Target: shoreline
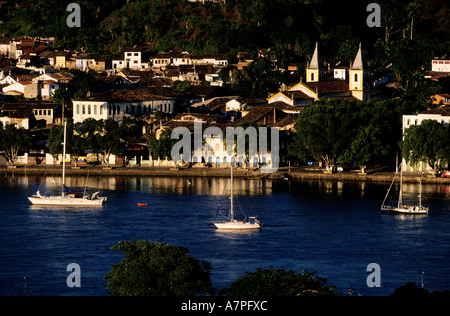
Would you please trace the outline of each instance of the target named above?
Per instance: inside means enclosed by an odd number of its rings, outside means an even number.
[[[376,182],[391,182],[395,173],[394,171],[375,171],[364,174],[360,174],[356,171],[346,171],[338,173],[324,173],[323,170],[300,167],[291,168],[285,167],[280,167],[277,172],[268,174],[262,174],[259,169],[253,170],[252,168],[244,169],[237,168],[233,170],[234,176],[238,178],[252,180],[266,179],[273,180],[280,179],[319,180],[353,181]],[[215,168],[199,167],[180,169],[164,167],[145,167],[141,166],[125,167],[81,166],[77,168],[73,167],[66,167],[66,176],[139,176],[162,177],[229,177],[230,173],[230,168]],[[11,176],[26,176],[30,175],[37,176],[61,176],[62,170],[62,166],[50,166],[22,165],[11,168],[1,164],[0,169],[0,175]],[[446,184],[450,184],[450,178],[435,177],[418,173],[403,173],[403,181],[411,183],[422,181],[422,183]]]

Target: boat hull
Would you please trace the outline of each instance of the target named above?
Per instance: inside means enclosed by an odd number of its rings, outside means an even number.
[[[243,230],[259,230],[262,226],[258,223],[254,222],[254,223],[242,221],[228,221],[230,222],[213,223],[216,227],[217,229],[222,230],[245,231]]]
[[[91,199],[71,197],[53,196],[34,196],[32,197],[28,197],[29,201],[34,205],[53,206],[84,206],[88,207],[93,206],[102,206],[105,201],[106,201],[106,197],[100,197],[96,199]]]
[[[387,211],[391,214],[399,214],[418,215],[427,215],[428,213],[428,208],[426,207],[420,206],[411,206],[395,207],[386,206],[382,207],[382,210]]]

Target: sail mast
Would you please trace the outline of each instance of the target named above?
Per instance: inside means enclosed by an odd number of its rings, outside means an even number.
[[[233,167],[231,163],[231,203],[230,212],[231,220],[235,219],[234,218],[233,203]]]
[[[64,122],[63,147],[63,163],[62,180],[62,196],[64,196],[65,175],[65,168],[66,144],[66,131],[67,123],[65,120]]]
[[[403,169],[401,164],[400,169],[400,189],[398,203],[398,208],[400,208],[402,203],[402,188],[403,190],[402,183],[402,173]]]
[[[421,208],[421,201],[422,187],[422,183],[420,180],[419,195],[419,211]]]

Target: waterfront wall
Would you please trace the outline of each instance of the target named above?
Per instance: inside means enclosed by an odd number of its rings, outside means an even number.
[[[91,167],[66,168],[66,176],[143,176],[166,177],[230,177],[230,170],[227,168],[179,168],[135,167],[112,167],[108,168],[99,166]],[[391,182],[394,176],[394,172],[377,172],[365,174],[360,174],[356,172],[326,173],[321,171],[301,170],[288,171],[288,168],[280,168],[278,172],[267,174],[262,174],[259,169],[246,169],[236,168],[232,171],[236,178],[253,179],[274,179],[324,180],[349,181],[384,182]],[[0,175],[8,176],[21,175],[61,176],[62,170],[60,166],[19,166],[15,168],[9,168],[5,166],[0,166]],[[435,177],[424,175],[420,173],[403,173],[403,182],[413,182],[450,184],[450,178]]]

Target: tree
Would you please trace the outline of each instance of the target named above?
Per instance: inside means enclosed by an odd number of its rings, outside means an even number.
[[[403,158],[408,162],[415,164],[421,161],[427,162],[432,169],[434,174],[436,174],[441,163],[442,162],[450,162],[450,145],[449,141],[450,137],[450,129],[449,125],[444,125],[434,120],[423,120],[420,125],[414,125],[409,127],[405,132],[403,141],[400,143]]]
[[[119,263],[113,265],[111,270],[106,274],[105,279],[107,282],[106,287],[112,296],[191,296],[199,294],[213,294],[213,290],[211,286],[210,273],[211,267],[209,262],[203,261],[190,256],[187,248],[181,247],[171,246],[165,243],[154,242],[142,240],[134,242],[121,241],[118,245],[111,246],[112,250],[124,251],[124,259]]]
[[[87,143],[85,138],[81,134],[80,129],[82,123],[73,123],[73,119],[69,119],[67,123],[66,138],[66,154],[69,154],[71,158],[75,163],[75,166],[78,166],[79,157],[84,155],[86,151],[87,147]],[[52,128],[49,134],[49,152],[54,156],[61,155],[63,154],[64,126],[60,125]]]
[[[98,126],[99,124],[97,120],[93,118],[89,118],[82,121],[80,125],[77,126],[77,132],[79,136],[85,139],[85,148],[93,153],[97,154],[97,159],[101,149],[100,139],[98,136]]]
[[[70,72],[74,75],[73,79],[69,82],[68,88],[72,97],[76,99],[82,98],[87,96],[89,92],[92,92],[97,87],[96,74],[97,74],[94,70],[90,69],[86,72],[76,69],[71,69]]]
[[[358,110],[359,103],[340,100],[335,100],[331,101],[319,101],[312,104],[301,112],[295,126],[297,132],[288,148],[289,155],[304,161],[312,159],[324,162],[327,170],[330,170],[335,163],[337,158],[344,153],[356,132],[357,128],[354,117]]]
[[[375,98],[366,103],[360,104],[358,111],[354,113],[353,117],[354,123],[357,129],[344,153],[337,158],[339,162],[345,164],[349,164],[363,168],[369,165],[383,164],[392,162],[397,152],[398,144],[401,136],[399,132],[401,127],[400,120],[401,115],[395,103]]]
[[[275,296],[336,296],[341,294],[334,290],[335,286],[330,286],[326,284],[326,279],[316,276],[316,272],[308,272],[304,269],[302,273],[296,273],[292,270],[275,269],[271,267],[268,269],[257,268],[254,272],[246,272],[246,276],[240,278],[234,282],[227,288],[219,289],[219,295],[234,296],[260,296],[260,297]]]
[[[171,130],[164,130],[160,135],[159,139],[153,136],[149,136],[148,145],[149,152],[153,160],[158,158],[163,159],[171,157],[171,152],[172,148],[176,141],[171,138]]]
[[[185,80],[183,81],[177,80],[172,83],[172,88],[176,90],[186,91],[190,89],[191,87],[191,85],[189,81]]]
[[[30,148],[31,144],[31,138],[29,130],[22,128],[16,128],[14,124],[6,125],[4,129],[0,126],[0,147],[5,151],[5,155],[7,160],[9,164],[13,165],[18,155],[22,151],[26,151]]]
[[[123,154],[126,148],[126,142],[125,144],[123,129],[120,128],[119,123],[113,120],[106,119],[108,120],[101,120],[97,121],[97,132],[98,142],[102,150],[103,148],[103,162],[109,167],[109,159],[112,154],[118,155],[119,154]]]
[[[67,106],[71,103],[71,93],[68,88],[67,84],[61,83],[59,89],[53,92],[52,96],[53,100],[61,106],[62,110],[62,121],[64,120],[65,116],[65,110]]]

